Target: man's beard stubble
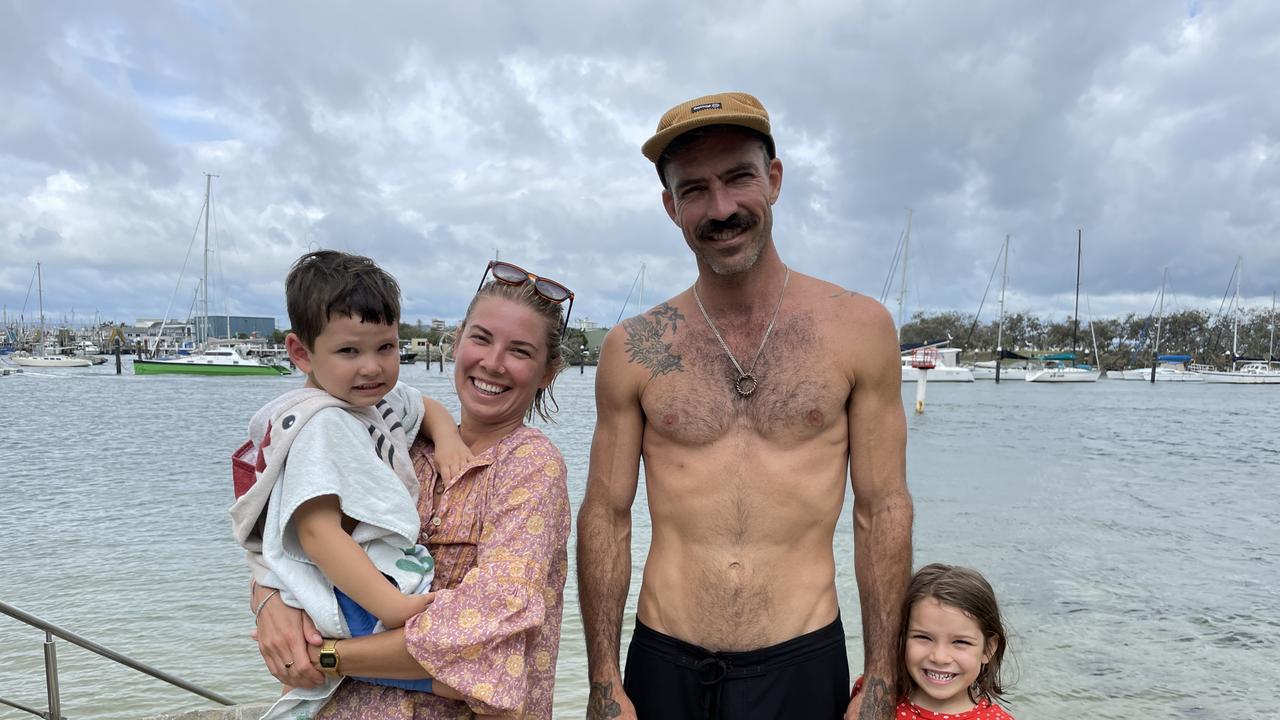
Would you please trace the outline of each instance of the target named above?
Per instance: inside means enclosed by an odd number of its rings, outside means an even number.
[[[737,212],[723,220],[708,219],[698,226],[696,236],[700,242],[714,242],[718,235],[725,234],[731,236],[752,230],[760,224],[760,220],[751,214],[743,212]],[[749,270],[756,264],[763,249],[763,239],[757,237],[751,241],[751,245],[745,249],[746,255],[737,259],[731,264],[724,263],[710,253],[695,247],[695,254],[702,258],[715,274],[724,276],[740,274]]]

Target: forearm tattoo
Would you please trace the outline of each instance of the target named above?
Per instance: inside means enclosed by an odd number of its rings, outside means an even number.
[[[612,697],[613,688],[611,682],[591,682],[587,710],[587,720],[602,720],[608,718],[617,718],[621,713],[621,707]]]
[[[883,678],[867,678],[862,691],[863,698],[860,708],[858,720],[890,720],[894,717],[895,705],[891,689]]]
[[[671,352],[671,343],[662,340],[669,330],[672,335],[676,332],[678,323],[684,321],[683,315],[673,306],[668,303],[664,303],[646,314],[630,319],[624,323],[627,335],[626,346],[631,361],[651,369],[651,378],[671,372],[682,372],[683,368],[680,356]]]

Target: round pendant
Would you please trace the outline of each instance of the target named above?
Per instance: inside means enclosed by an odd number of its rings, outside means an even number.
[[[757,389],[758,385],[756,380],[753,375],[748,373],[742,375],[735,381],[734,386],[737,393],[742,397],[748,397]]]

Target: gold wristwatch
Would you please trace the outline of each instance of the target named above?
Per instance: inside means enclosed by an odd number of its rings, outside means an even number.
[[[325,639],[323,644],[319,652],[319,666],[323,672],[333,677],[341,677],[340,664],[340,658],[336,649],[337,639]]]

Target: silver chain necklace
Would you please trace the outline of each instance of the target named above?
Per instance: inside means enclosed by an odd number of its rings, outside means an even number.
[[[709,316],[699,296],[696,281],[693,288],[693,292],[697,306],[718,341],[738,372],[739,376],[734,382],[734,388],[740,397],[746,398],[755,392],[758,387],[758,382],[753,373],[773,328],[783,302],[787,285],[789,281],[789,267],[784,266],[786,271],[781,293],[772,317],[765,331],[760,345],[756,353],[749,370],[744,370],[733,354]]]

